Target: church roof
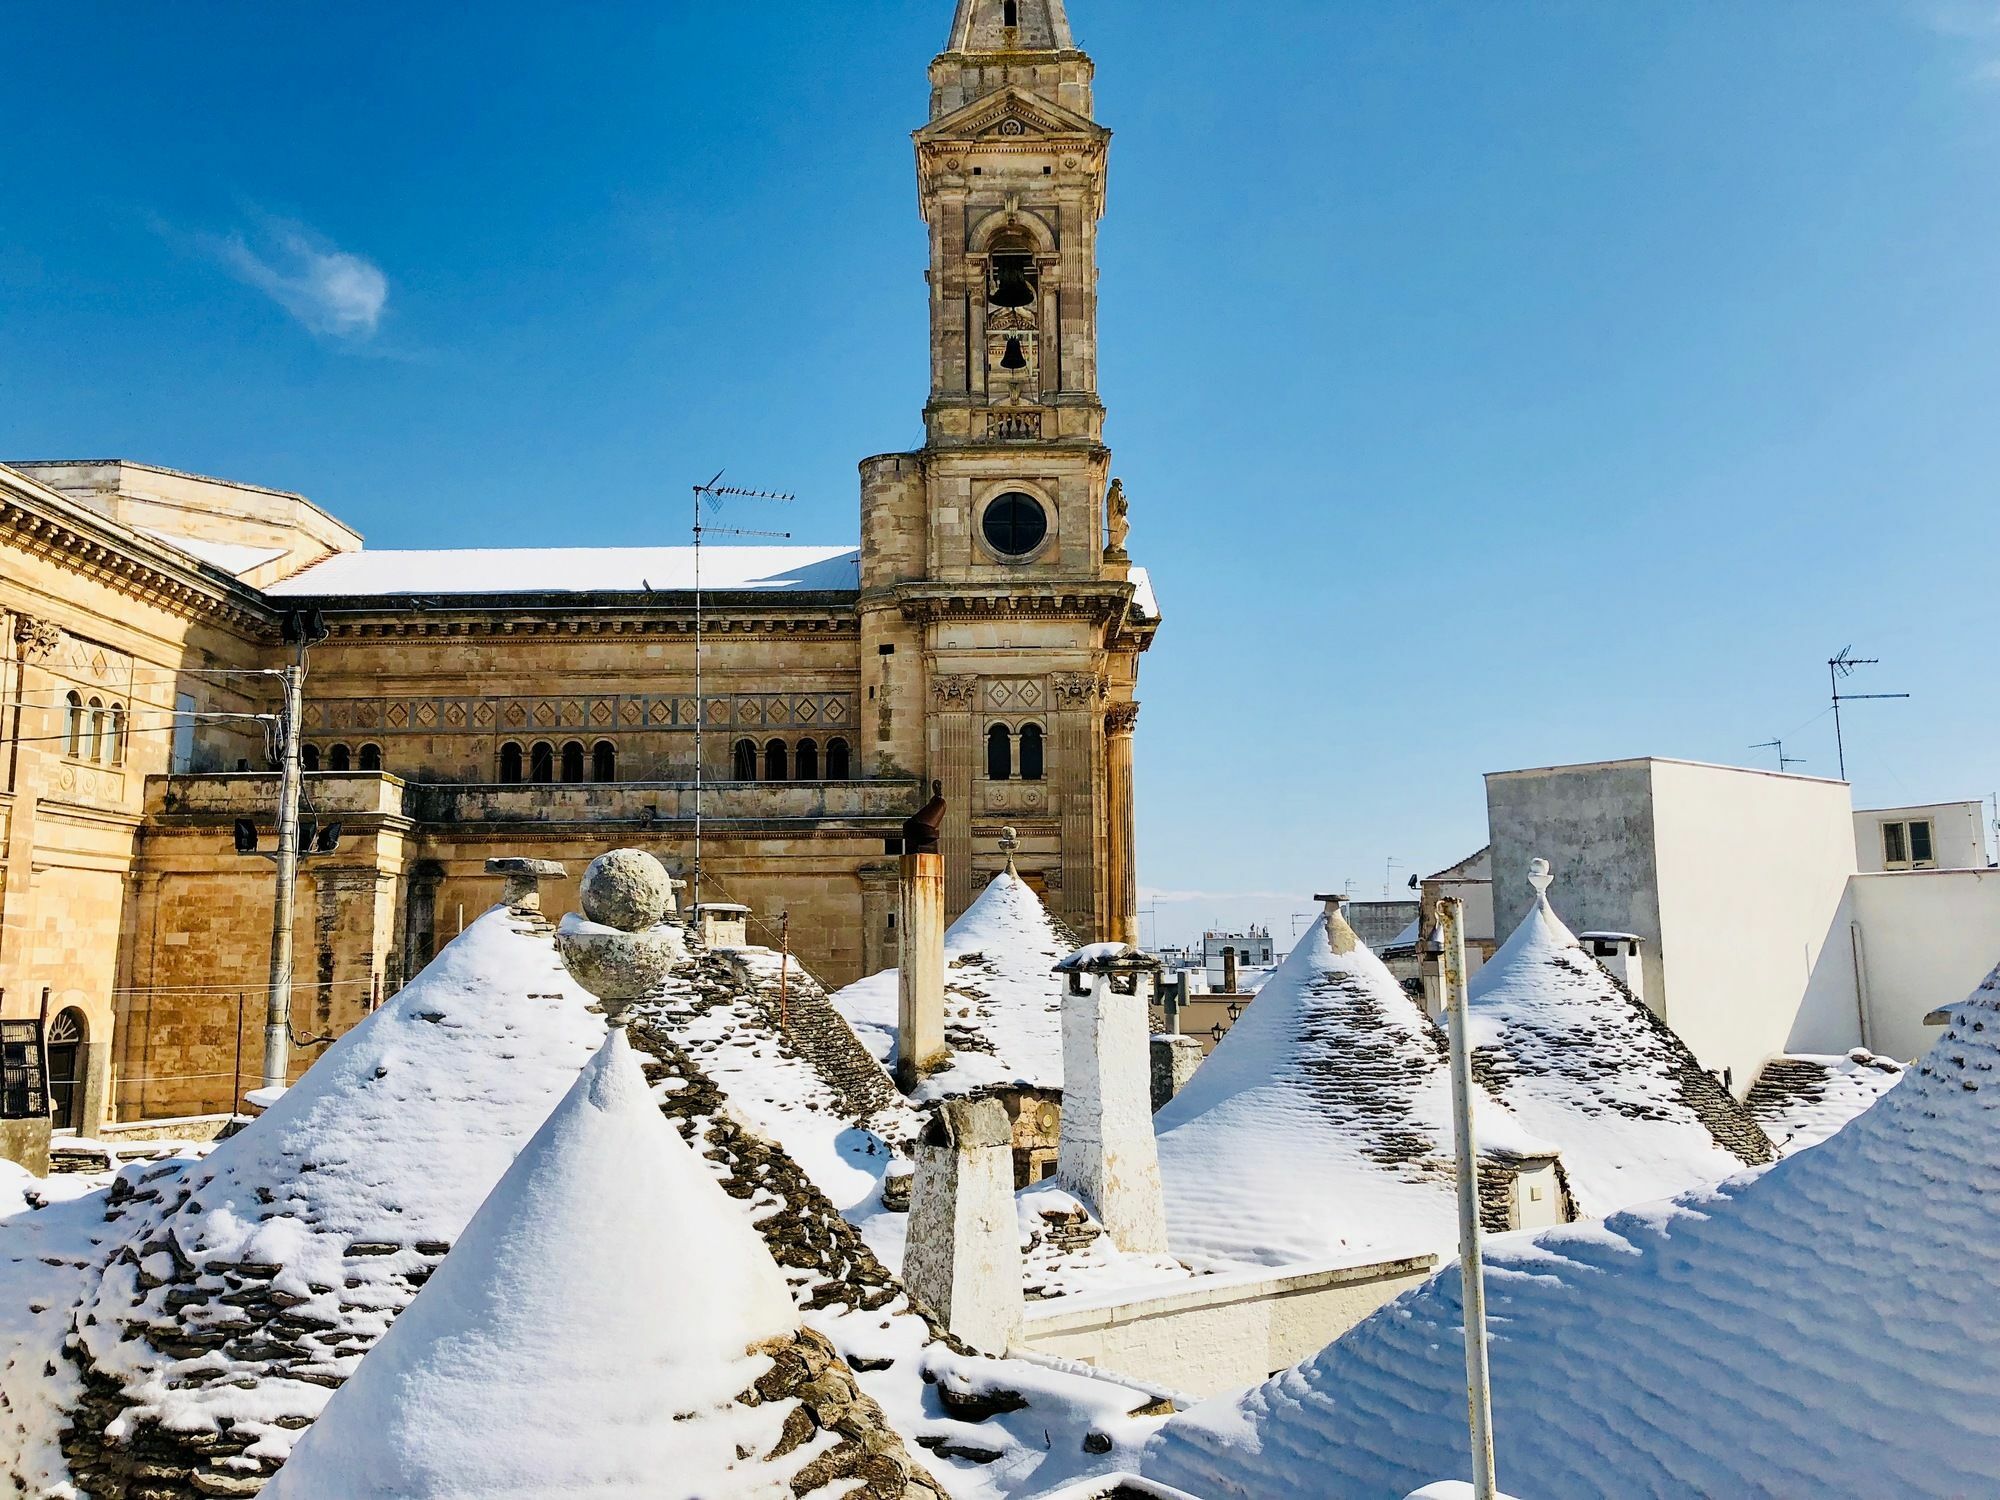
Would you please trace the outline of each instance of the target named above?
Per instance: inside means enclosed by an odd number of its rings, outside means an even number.
[[[1765,1169],[1608,1219],[1488,1244],[1487,1294],[1499,1477],[1541,1500],[1627,1495],[1810,1495],[1831,1500],[2000,1494],[2000,1425],[1992,1394],[2000,1385],[2000,1192],[2000,969],[1954,1011],[1945,1037],[1874,1106],[1823,1142]],[[1150,1448],[1144,1472],[1198,1492],[1260,1498],[1309,1492],[1330,1500],[1372,1500],[1466,1468],[1461,1286],[1454,1268],[1379,1311],[1314,1358],[1242,1396],[1206,1404],[1171,1423]]]
[[[1155,1115],[1171,1248],[1186,1261],[1267,1264],[1378,1259],[1451,1249],[1457,1239],[1449,1074],[1444,1036],[1340,917],[1322,916],[1301,939],[1183,1090]],[[1493,1099],[1475,1095],[1477,1137],[1482,1151],[1517,1156],[1549,1155],[1553,1149],[1527,1135]]]
[[[1592,1217],[1671,1194],[1774,1159],[1770,1141],[1744,1108],[1699,1063],[1683,1041],[1579,944],[1540,890],[1525,920],[1469,982],[1475,1067],[1525,1128],[1557,1145],[1579,1212]]]
[[[264,590],[281,597],[451,596],[556,593],[685,593],[695,588],[693,547],[448,549],[444,550],[363,550],[336,554]],[[701,584],[704,591],[853,592],[859,588],[859,550],[848,546],[712,546],[701,549]]]
[[[846,1489],[852,1466],[822,1460],[842,1443],[890,1461],[870,1493],[903,1494],[910,1464],[897,1439],[821,1340],[804,1341],[786,1282],[744,1208],[731,1200],[654,1104],[623,1033],[613,1033],[486,1200],[423,1292],[338,1392],[265,1494],[273,1500],[411,1500],[472,1494],[657,1495],[666,1475],[681,1492],[777,1497]],[[818,1386],[842,1385],[847,1433],[820,1417],[832,1406]],[[816,1362],[814,1400],[801,1400],[808,1362]],[[937,1494],[920,1474],[910,1491]]]

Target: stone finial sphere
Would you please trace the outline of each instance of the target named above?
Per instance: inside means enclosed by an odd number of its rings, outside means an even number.
[[[613,850],[593,860],[581,878],[580,897],[584,915],[592,922],[634,933],[659,924],[674,904],[668,871],[653,855],[636,849]]]

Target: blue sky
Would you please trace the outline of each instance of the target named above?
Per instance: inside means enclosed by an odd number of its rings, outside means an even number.
[[[1915,695],[1849,715],[1849,765],[1862,803],[1984,796],[2000,786],[1992,597],[2000,559],[2000,4],[1915,0],[1767,0],[1741,4],[1278,0],[1230,9],[1070,0],[1116,142],[1103,259],[1102,381],[1116,461],[1168,618],[1142,680],[1140,853],[1161,940],[1256,913],[1283,937],[1310,892],[1346,883],[1368,896],[1483,842],[1482,771],[1642,753],[1769,764],[1750,744],[1781,734],[1808,774],[1834,772],[1824,658],[1848,642],[1885,661],[1855,686]],[[922,257],[909,146],[950,2],[675,4],[12,6],[0,21],[14,69],[0,193],[0,455],[128,457],[302,490],[386,546],[680,541],[687,483],[714,470],[801,493],[790,523],[802,541],[854,536],[857,458],[916,443],[926,377]]]

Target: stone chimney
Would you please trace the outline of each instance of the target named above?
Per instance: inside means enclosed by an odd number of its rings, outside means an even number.
[[[1238,994],[1238,969],[1237,952],[1234,946],[1225,946],[1222,952],[1223,970],[1222,992],[1226,994]]]
[[[938,1068],[948,1055],[944,1037],[944,862],[940,852],[905,852],[899,863],[898,1082],[906,1091],[913,1090],[924,1076]]]
[[[1352,953],[1363,945],[1345,917],[1344,912],[1348,897],[1339,893],[1315,894],[1314,899],[1322,903],[1326,919],[1327,937],[1332,952],[1336,954]]]
[[[1149,1038],[1151,1071],[1151,1108],[1156,1113],[1184,1088],[1205,1057],[1199,1040],[1196,1036],[1175,1034],[1154,1034]]]
[[[948,1100],[935,1111],[918,1139],[903,1277],[911,1296],[930,1310],[955,1335],[982,1351],[1000,1355],[1018,1338],[1024,1308],[1019,1226],[1015,1208],[1011,1126],[1004,1105],[995,1098]]]
[[[1590,953],[1640,1001],[1645,1002],[1642,953],[1643,939],[1640,935],[1624,932],[1591,931],[1579,934],[1579,942]]]
[[[1067,979],[1062,1018],[1064,1085],[1057,1182],[1090,1206],[1120,1250],[1163,1255],[1167,1249],[1164,1205],[1152,1119],[1148,1013],[1161,966],[1159,960],[1124,944],[1096,944],[1072,954],[1055,967]]]
[[[497,857],[488,859],[485,864],[486,873],[506,877],[501,899],[501,903],[517,911],[538,913],[541,909],[540,883],[545,879],[560,879],[566,875],[566,866],[560,862],[520,857]]]

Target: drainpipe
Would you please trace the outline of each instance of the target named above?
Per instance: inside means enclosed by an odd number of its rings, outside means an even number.
[[[1861,1046],[1870,1052],[1874,1051],[1870,1018],[1871,1010],[1865,958],[1865,948],[1861,926],[1858,920],[1851,920],[1849,925],[1850,945],[1856,981],[1857,1014]]]

